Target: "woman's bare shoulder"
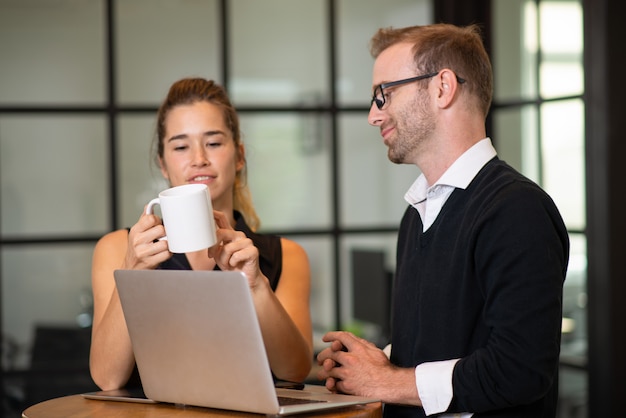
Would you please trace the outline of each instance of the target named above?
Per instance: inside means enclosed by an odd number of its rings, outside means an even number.
[[[281,237],[281,244],[283,255],[283,257],[289,257],[308,258],[307,253],[301,245],[294,241],[287,238]]]
[[[96,244],[95,250],[94,250],[96,254],[101,253],[112,253],[125,252],[126,250],[128,239],[128,230],[124,229],[114,231],[110,232],[101,237]]]

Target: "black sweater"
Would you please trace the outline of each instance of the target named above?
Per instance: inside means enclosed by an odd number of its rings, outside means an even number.
[[[409,206],[402,220],[398,239],[397,268],[393,294],[391,362],[402,367],[414,367],[425,362],[460,358],[453,371],[453,399],[448,412],[473,412],[475,417],[555,417],[558,392],[558,363],[562,314],[562,290],[569,254],[569,238],[562,219],[551,198],[536,185],[496,157],[484,166],[466,190],[456,189],[445,204],[433,225],[424,233],[419,213]],[[385,417],[424,417],[424,409],[386,405]]]

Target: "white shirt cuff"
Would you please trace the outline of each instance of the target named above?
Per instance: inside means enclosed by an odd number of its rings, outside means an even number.
[[[415,368],[415,376],[416,384],[421,401],[426,414],[429,415],[446,411],[451,403],[453,395],[452,382],[452,377],[454,366],[461,359],[452,359],[443,361],[422,363]]]
[[[392,348],[391,344],[387,344],[383,349],[384,354],[386,355],[389,360],[391,356],[391,348]]]

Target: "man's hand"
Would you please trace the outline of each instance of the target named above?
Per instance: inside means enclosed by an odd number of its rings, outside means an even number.
[[[328,390],[369,397],[380,397],[379,391],[381,384],[381,379],[392,371],[393,367],[384,353],[373,344],[348,332],[329,332],[323,338],[325,342],[330,342],[330,346],[319,353],[317,359],[322,368],[317,377],[326,380],[326,386]]]
[[[336,331],[327,333],[322,340],[326,342],[330,342],[330,346],[319,353],[317,357],[318,364],[322,366],[317,378],[326,381],[326,388],[332,391],[361,396],[377,398],[387,403],[394,403],[416,405],[421,405],[415,381],[415,373],[413,368],[400,368],[392,364],[385,353],[373,344],[348,332]]]

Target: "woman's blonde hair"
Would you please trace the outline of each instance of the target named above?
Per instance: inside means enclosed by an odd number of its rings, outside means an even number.
[[[166,97],[160,106],[157,115],[156,135],[153,144],[153,152],[155,156],[155,161],[159,166],[164,154],[165,121],[168,114],[174,107],[181,105],[187,105],[199,102],[208,102],[218,107],[222,111],[226,125],[230,129],[235,145],[236,152],[240,154],[240,145],[243,146],[241,135],[238,115],[223,87],[212,80],[208,80],[201,78],[185,78],[174,83],[170,88]],[[253,205],[251,193],[247,181],[247,163],[244,155],[237,155],[243,159],[243,167],[236,174],[233,190],[233,206],[235,210],[239,211],[252,231],[256,231],[260,225],[260,220]]]

